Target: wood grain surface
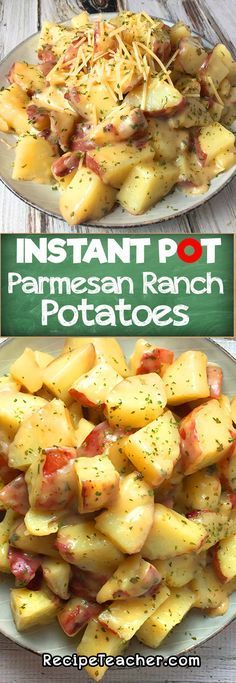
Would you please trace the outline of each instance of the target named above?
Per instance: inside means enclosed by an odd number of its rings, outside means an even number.
[[[92,11],[95,6],[108,8],[127,9],[138,11],[143,9],[152,14],[170,20],[183,19],[194,29],[213,42],[222,41],[234,52],[234,40],[236,24],[236,4],[234,0],[179,0],[0,0],[0,57],[2,57],[24,39],[39,30],[44,20],[63,21],[69,19],[84,6]],[[236,203],[235,198],[236,178],[230,184],[215,197],[200,207],[177,219],[172,219],[165,223],[160,223],[156,226],[145,227],[145,232],[232,232],[236,232]],[[0,231],[23,232],[64,232],[69,230],[89,233],[94,232],[94,228],[83,226],[71,230],[64,221],[49,217],[29,207],[13,195],[10,191],[0,184]],[[143,228],[134,228],[134,232],[144,232]],[[119,229],[120,233],[127,229]]]

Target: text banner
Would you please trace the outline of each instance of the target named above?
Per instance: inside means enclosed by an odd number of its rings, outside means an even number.
[[[201,336],[234,336],[234,235],[194,235],[187,237],[180,234],[130,235],[72,235],[66,234],[42,236],[38,235],[4,234],[1,238],[1,266],[2,300],[1,333],[5,336],[86,335],[111,335],[134,336],[138,335]]]

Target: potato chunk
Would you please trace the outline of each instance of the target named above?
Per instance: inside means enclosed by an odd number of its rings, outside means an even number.
[[[113,573],[123,559],[121,552],[116,548],[108,538],[96,528],[94,522],[81,519],[78,523],[64,525],[59,530],[57,540],[57,547],[64,560],[86,571],[93,572],[106,575],[110,573]]]
[[[184,587],[175,591],[173,590],[165,602],[149,617],[138,631],[137,636],[140,641],[146,645],[153,648],[157,648],[164,639],[177,624],[180,623],[188,611],[194,606],[195,598],[194,592],[187,587]]]
[[[45,87],[46,83],[46,80],[39,65],[31,64],[24,62],[15,62],[12,67],[10,73],[8,77],[11,83],[16,83],[23,90],[30,95],[38,91],[42,91]]]
[[[69,582],[71,577],[71,569],[70,565],[62,560],[58,560],[51,558],[45,557],[42,562],[42,566],[43,576],[46,583],[48,587],[52,592],[63,600],[67,600],[70,596],[69,586]]]
[[[80,643],[77,649],[77,653],[80,657],[84,656],[88,657],[95,656],[100,653],[104,653],[108,656],[110,655],[114,657],[122,653],[125,646],[125,641],[115,634],[109,629],[107,629],[99,623],[97,619],[92,619],[89,623],[87,627]],[[96,681],[100,681],[107,669],[106,665],[93,667],[88,665],[85,668],[90,677]]]
[[[159,503],[155,505],[154,520],[151,530],[147,538],[142,551],[143,556],[149,560],[158,559],[166,559],[199,550],[207,535],[205,529],[202,525],[198,525],[177,512]]]
[[[154,509],[153,492],[141,478],[139,473],[134,472],[124,477],[120,484],[120,491],[113,505],[106,511],[101,513],[96,519],[95,525],[97,529],[103,533],[123,552],[130,554],[136,553],[140,551],[149,533],[152,526]]]
[[[1,429],[5,429],[10,438],[13,438],[25,418],[47,404],[47,402],[41,397],[24,393],[19,391],[13,392],[0,392],[0,423]],[[12,463],[11,467],[15,467]]]
[[[156,560],[152,562],[164,580],[170,588],[178,588],[183,586],[189,583],[194,577],[197,571],[198,565],[198,556],[192,553],[184,554],[170,559],[162,560]]]
[[[60,200],[60,208],[63,218],[71,225],[75,225],[88,220],[97,220],[111,211],[115,203],[117,194],[116,190],[104,184],[99,176],[89,168],[80,167],[67,187],[62,193]]]
[[[122,376],[117,373],[112,366],[103,361],[101,363],[97,364],[91,370],[74,382],[69,392],[72,397],[86,407],[94,406],[101,406],[105,401],[107,396],[114,387],[122,381]]]
[[[232,446],[232,425],[231,416],[220,405],[216,399],[212,399],[195,409],[182,420],[180,429],[181,443],[181,450],[183,461],[183,468],[186,475],[191,474],[203,468],[218,462],[227,454]]]
[[[128,373],[128,369],[124,355],[120,345],[116,339],[111,337],[69,337],[65,340],[64,349],[64,353],[68,353],[67,352],[85,345],[85,344],[92,343],[95,349],[96,355],[96,362],[100,363],[103,358],[107,363],[113,367],[113,369],[123,377],[126,377]]]
[[[25,135],[19,139],[16,149],[15,159],[12,176],[13,180],[23,180],[30,181],[42,184],[49,184],[52,179],[51,167],[56,155],[54,150],[50,142],[42,137],[34,137],[31,135]]]
[[[26,109],[29,99],[20,87],[15,83],[0,92],[0,104],[1,118],[8,128],[12,129],[19,135],[26,134],[29,127],[29,123]]]
[[[136,144],[120,142],[114,145],[110,145],[87,153],[86,160],[87,167],[89,168],[100,176],[103,182],[116,188],[120,188],[124,182],[131,169],[142,163],[147,163],[152,161],[155,153],[151,145],[148,142],[139,149]]]
[[[136,469],[141,473],[146,481],[153,487],[160,485],[163,481],[171,476],[174,466],[178,460],[180,453],[180,439],[176,420],[170,411],[166,411],[163,415],[128,437],[124,446],[125,453],[131,461]]]
[[[160,587],[160,595],[158,590],[153,596],[143,596],[136,598],[130,598],[126,600],[115,601],[108,606],[110,607],[106,609],[98,616],[98,620],[101,625],[109,628],[112,632],[117,634],[121,638],[126,641],[131,639],[146,620],[155,612],[163,598],[163,594],[162,587]]]
[[[197,573],[195,577],[191,583],[191,589],[195,594],[195,607],[202,609],[215,608],[219,606],[226,596],[226,592],[220,581],[217,577],[212,566],[208,566],[204,568],[199,567]]]
[[[79,457],[75,462],[75,467],[78,483],[78,509],[80,513],[90,512],[94,512],[103,508],[109,507],[113,502],[119,490],[119,482],[120,478],[109,458],[105,455],[90,457]]]
[[[132,214],[136,215],[145,213],[149,209],[162,198],[167,195],[178,180],[179,172],[173,163],[161,162],[148,163],[140,164],[132,169],[121,188],[118,197],[120,204]]]
[[[56,616],[60,606],[60,600],[49,591],[41,590],[32,591],[26,588],[16,588],[11,590],[11,607],[17,630],[21,632],[38,625],[42,625],[50,623]]]
[[[207,165],[211,164],[219,155],[225,152],[234,152],[235,148],[235,135],[218,122],[215,122],[210,125],[201,128],[195,142],[196,152],[201,158],[204,164]]]
[[[43,383],[42,378],[42,372],[36,360],[34,351],[31,349],[26,347],[24,351],[18,359],[12,364],[10,369],[12,376],[32,394],[36,392],[41,388]]]
[[[69,390],[74,381],[86,373],[92,368],[95,361],[95,350],[93,344],[84,344],[81,349],[75,349],[59,356],[48,365],[44,371],[43,376],[44,384],[51,393],[58,398],[63,400],[66,404],[70,404],[73,400],[69,393]]]
[[[166,370],[163,375],[163,380],[167,394],[167,403],[172,406],[178,405],[193,400],[200,398],[207,398],[210,394],[207,378],[207,356],[203,353],[199,351],[186,351],[179,356]]]
[[[162,379],[155,373],[148,373],[150,374],[134,376],[126,379],[114,387],[108,396],[105,402],[105,414],[110,424],[116,427],[126,427],[132,429],[140,428],[157,418],[163,413],[166,403],[166,397],[164,385]]]
[[[137,554],[125,559],[117,569],[113,575],[102,587],[97,594],[96,599],[98,603],[102,603],[113,600],[121,600],[126,598],[137,597],[154,591],[154,587],[157,587],[161,580],[161,576],[154,566],[144,560],[141,555]]]
[[[70,418],[70,416],[63,403],[59,399],[55,399],[49,403],[45,404],[26,419],[20,427],[14,439],[9,448],[9,462],[10,466],[24,471],[37,459],[44,449],[56,445],[59,441],[61,446],[74,446],[76,443],[76,438]]]

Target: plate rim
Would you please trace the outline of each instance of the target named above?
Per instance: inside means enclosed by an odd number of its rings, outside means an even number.
[[[95,220],[73,226],[69,226],[60,213],[49,209],[42,209],[38,204],[27,198],[11,186],[10,182],[3,178],[0,171],[0,180],[7,189],[16,197],[22,201],[28,206],[35,209],[41,213],[65,223],[71,231],[77,231],[81,228],[96,228],[99,230],[115,230],[131,228],[135,230],[140,228],[149,226],[151,227],[185,215],[186,216],[199,207],[205,204],[216,196],[227,187],[236,175],[236,164],[232,168],[232,172],[228,178],[223,182],[220,188],[213,191],[209,197],[207,192],[199,196],[189,209],[184,208],[173,211],[172,215],[148,220],[148,218],[137,223],[128,222],[110,225],[112,226],[102,224]],[[40,35],[41,30],[33,33],[21,41],[0,60],[0,70],[8,59],[14,55],[16,49],[23,46],[33,38]],[[201,38],[206,47],[212,48],[214,44],[196,31],[192,30],[192,34]],[[90,17],[94,18],[101,14],[109,18],[117,15],[117,12],[90,13]],[[176,22],[159,17],[152,17],[164,22],[170,27]],[[70,20],[62,22],[58,22],[64,25],[70,24]],[[112,213],[110,212],[107,217]],[[171,196],[171,194],[166,196]],[[128,212],[126,212],[128,217]]]

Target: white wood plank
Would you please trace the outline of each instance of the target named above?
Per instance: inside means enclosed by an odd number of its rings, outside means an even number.
[[[37,0],[20,0],[20,2],[1,2],[0,27],[0,57],[2,58],[20,42],[33,33],[37,31],[38,23]],[[40,215],[17,198],[0,182],[0,230],[8,232],[25,231],[36,232],[41,230]]]

